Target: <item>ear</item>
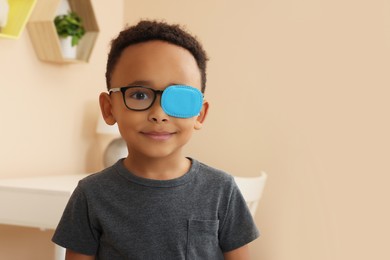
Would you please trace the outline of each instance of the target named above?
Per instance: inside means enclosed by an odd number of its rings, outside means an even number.
[[[200,112],[200,113],[195,122],[194,129],[196,130],[200,130],[202,127],[207,115],[209,106],[209,103],[205,100],[203,104],[202,109]]]
[[[104,92],[100,94],[99,98],[99,102],[102,115],[105,121],[108,125],[114,125],[116,122],[116,120],[113,114],[112,113],[112,106],[111,99],[109,94]]]

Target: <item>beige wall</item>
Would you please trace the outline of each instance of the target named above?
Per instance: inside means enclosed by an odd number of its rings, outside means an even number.
[[[73,173],[81,173],[93,171],[101,167],[101,152],[99,144],[99,139],[95,134],[96,120],[99,115],[98,94],[105,89],[105,63],[108,50],[109,42],[123,27],[123,1],[92,1],[100,29],[100,33],[88,64],[57,65],[39,61],[33,49],[27,30],[23,31],[21,38],[17,40],[11,40],[0,38],[0,82],[1,96],[0,109],[1,113],[0,140],[0,178],[46,175],[57,175]],[[35,229],[19,228],[0,225],[0,259],[9,260],[52,260],[53,246],[50,242],[52,231],[41,232]]]
[[[389,96],[390,46],[390,1],[304,0],[180,1],[176,0],[154,1],[149,0],[137,1],[124,0],[125,21],[132,23],[141,18],[164,18],[168,21],[183,23],[202,40],[210,56],[207,97],[211,103],[211,111],[205,128],[196,135],[187,150],[189,155],[237,175],[252,176],[263,170],[268,172],[269,178],[256,220],[263,233],[262,237],[252,244],[254,260],[302,260],[389,259],[388,242],[390,212],[388,208],[390,167],[388,163],[390,152]],[[26,31],[19,40],[0,39],[0,87],[2,92],[0,106],[2,112],[0,132],[0,177],[50,175],[91,171],[100,168],[98,147],[94,130],[98,109],[96,101],[97,94],[104,89],[104,66],[108,42],[122,26],[122,1],[93,1],[101,32],[90,62],[86,64],[60,66],[39,62],[33,50]],[[52,232],[4,226],[0,226],[0,259],[25,260],[51,259],[52,247],[48,240]]]
[[[303,260],[390,259],[390,253],[387,248],[390,229],[389,190],[390,125],[389,121],[390,47],[390,2],[381,0],[364,1],[340,0],[253,0],[233,1],[229,0],[193,1],[172,0],[158,1],[147,0],[139,1],[125,0],[125,21],[133,23],[141,18],[155,18],[186,24],[188,29],[199,36],[210,56],[207,97],[211,104],[210,115],[204,129],[196,135],[187,152],[195,157],[237,175],[252,176],[263,170],[268,172],[269,178],[256,220],[263,233],[262,237],[253,244],[254,259],[279,260]]]

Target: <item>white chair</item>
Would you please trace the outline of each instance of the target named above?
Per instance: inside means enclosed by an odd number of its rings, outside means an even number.
[[[265,172],[260,172],[262,173],[258,176],[254,177],[242,177],[234,176],[234,179],[240,190],[246,202],[253,217],[255,216],[256,211],[258,204],[260,200],[266,183],[267,175]]]

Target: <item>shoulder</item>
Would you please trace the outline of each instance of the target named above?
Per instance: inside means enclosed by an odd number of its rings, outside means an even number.
[[[223,170],[213,167],[201,162],[194,160],[193,160],[195,165],[198,167],[197,173],[197,177],[198,181],[200,181],[209,185],[214,186],[214,188],[218,187],[226,191],[227,190],[231,190],[235,188],[236,186],[234,179],[234,176],[230,174]]]
[[[80,189],[85,190],[96,189],[96,188],[100,189],[104,187],[105,186],[111,186],[112,182],[117,182],[118,175],[117,177],[115,166],[111,166],[99,172],[93,173],[84,178],[79,181],[78,186]]]
[[[233,178],[233,176],[225,171],[211,166],[201,162],[199,162],[198,161],[200,173],[201,172],[208,177],[214,178],[220,180],[227,181],[231,181]]]

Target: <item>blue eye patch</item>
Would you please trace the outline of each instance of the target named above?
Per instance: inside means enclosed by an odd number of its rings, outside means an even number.
[[[180,118],[190,118],[196,116],[198,116],[202,108],[203,102],[203,95],[200,90],[189,86],[181,85],[172,85],[165,89],[162,94],[161,99],[161,106],[165,113],[170,116]]]

